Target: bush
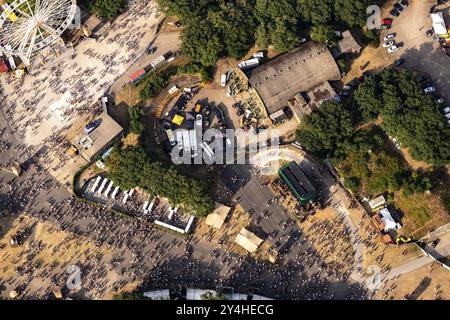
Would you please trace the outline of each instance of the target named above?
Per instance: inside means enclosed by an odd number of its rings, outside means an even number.
[[[119,15],[125,10],[127,2],[124,0],[94,0],[90,1],[87,1],[87,6],[88,10],[92,12],[98,16],[106,18],[106,19],[111,20],[115,18]]]
[[[169,83],[171,77],[176,74],[177,70],[176,68],[171,68],[158,73],[155,71],[151,71],[142,81],[139,85],[142,88],[140,92],[140,97],[143,101],[154,97],[158,95]]]
[[[133,133],[139,134],[139,135],[143,133],[144,129],[144,124],[142,120],[143,113],[143,109],[142,105],[137,105],[130,107],[128,111],[129,112],[130,124],[130,131]]]
[[[185,65],[178,68],[178,74],[197,74],[201,77],[203,82],[207,82],[212,81],[214,68],[212,67],[205,67],[198,63],[190,63]]]

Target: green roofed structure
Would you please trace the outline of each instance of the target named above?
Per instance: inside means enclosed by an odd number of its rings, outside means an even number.
[[[292,161],[279,169],[279,174],[282,180],[287,184],[298,200],[302,205],[312,202],[314,202],[317,196],[317,191],[309,179],[296,162]]]

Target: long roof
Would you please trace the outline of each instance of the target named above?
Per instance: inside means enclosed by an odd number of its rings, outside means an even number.
[[[250,71],[249,82],[256,90],[262,99],[269,114],[273,113],[288,105],[288,101],[294,97],[297,93],[305,91],[320,83],[328,81],[340,79],[340,71],[332,55],[325,45],[315,42],[308,42],[291,52],[282,55]]]
[[[301,169],[296,162],[293,161],[281,168],[280,171],[285,179],[287,179],[290,185],[298,194],[302,199],[307,199],[315,194],[316,190],[306,175]]]
[[[235,242],[245,249],[251,253],[254,253],[262,242],[264,241],[261,239],[253,233],[244,228],[243,227],[237,236],[236,235]]]

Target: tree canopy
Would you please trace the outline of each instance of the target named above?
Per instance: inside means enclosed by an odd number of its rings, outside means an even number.
[[[332,156],[339,145],[352,135],[354,128],[352,115],[345,105],[343,104],[332,101],[327,101],[322,104],[318,111],[312,113],[306,116],[302,119],[302,123],[297,131],[297,138],[301,145],[308,150],[322,157]]]
[[[440,107],[430,96],[424,95],[421,89],[415,82],[411,74],[406,72],[400,72],[389,69],[378,75],[366,79],[355,92],[354,96],[358,109],[366,121],[381,115],[382,121],[382,126],[389,136],[394,137],[405,147],[407,147],[415,159],[438,165],[450,164],[450,128],[443,115]]]
[[[370,4],[368,0],[229,0],[157,0],[160,5],[168,14],[178,16],[185,27],[182,38],[184,53],[196,61],[206,66],[214,65],[218,58],[225,56],[240,58],[256,43],[259,47],[264,48],[272,45],[275,50],[282,52],[291,50],[298,46],[301,40],[306,34],[311,26],[316,26],[314,36],[331,40],[330,30],[364,25],[366,18],[366,7]]]
[[[134,105],[136,106],[131,106],[129,109],[130,127],[130,131],[137,134],[142,134],[144,130],[144,123],[142,122],[143,110],[142,106],[140,105]]]
[[[123,188],[131,189],[129,188],[139,187],[152,194],[167,198],[173,206],[178,204],[183,206],[188,212],[198,216],[204,216],[210,213],[214,208],[214,203],[209,191],[209,187],[206,182],[187,177],[173,166],[167,166],[149,156],[142,147],[132,147],[127,149],[115,148],[107,162],[110,178]]]
[[[115,18],[126,9],[127,1],[123,0],[94,0],[92,1],[85,1],[87,5],[88,10],[99,16],[110,20]]]

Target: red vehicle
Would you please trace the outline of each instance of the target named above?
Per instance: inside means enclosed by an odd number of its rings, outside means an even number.
[[[382,24],[382,25],[389,26],[391,26],[393,21],[393,19],[389,18],[385,18],[381,20]]]

